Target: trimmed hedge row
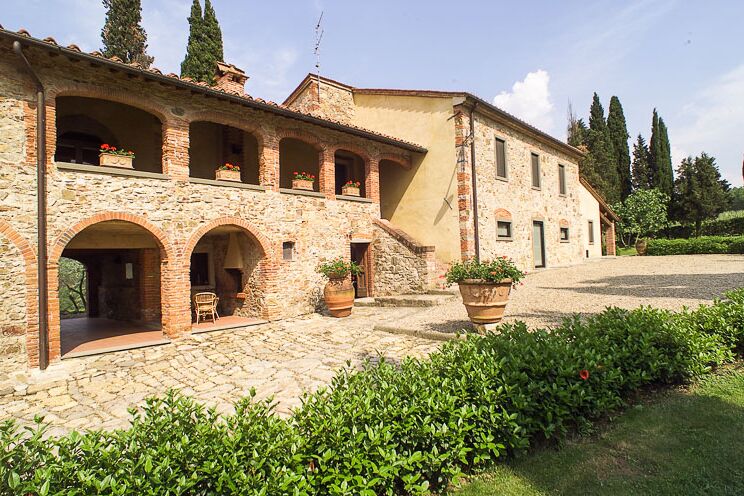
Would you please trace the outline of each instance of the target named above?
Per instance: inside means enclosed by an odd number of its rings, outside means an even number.
[[[647,247],[647,254],[652,256],[657,255],[709,254],[744,254],[744,236],[701,236],[703,237],[684,239],[649,239]]]
[[[744,216],[721,219],[717,219],[704,222],[701,228],[701,234],[705,236],[737,236],[744,235]],[[673,238],[690,238],[693,234],[693,226],[687,225],[678,225],[661,230],[657,235],[659,236],[663,235]]]
[[[0,425],[0,494],[126,495],[186,494],[297,495],[331,495],[426,494],[440,491],[465,471],[485,466],[529,447],[534,440],[560,438],[623,406],[628,395],[644,385],[679,382],[708,372],[711,367],[731,360],[744,346],[744,289],[729,293],[725,301],[676,313],[644,307],[631,311],[613,308],[587,319],[573,317],[554,330],[528,330],[524,323],[502,325],[499,333],[449,343],[425,360],[407,359],[400,364],[368,363],[362,371],[342,370],[329,387],[304,397],[303,405],[288,420],[277,417],[268,402],[254,402],[250,396],[236,404],[236,414],[224,416],[172,391],[162,398],[149,400],[141,413],[133,412],[131,428],[122,431],[75,433],[59,438],[43,439],[43,428],[20,430],[11,420]]]

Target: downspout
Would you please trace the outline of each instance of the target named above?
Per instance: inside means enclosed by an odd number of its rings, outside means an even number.
[[[37,90],[36,99],[37,112],[36,133],[37,179],[37,273],[38,283],[39,353],[39,368],[43,370],[47,368],[49,362],[48,349],[48,292],[47,257],[46,176],[46,130],[45,97],[44,86],[25,56],[20,41],[14,41],[13,49],[25,65],[28,72],[34,81]]]
[[[473,114],[479,102],[475,101],[469,113],[470,121],[470,140],[471,170],[472,190],[473,207],[474,229],[474,240],[475,256],[476,260],[480,260],[479,226],[478,207],[477,184],[475,149],[474,121]]]

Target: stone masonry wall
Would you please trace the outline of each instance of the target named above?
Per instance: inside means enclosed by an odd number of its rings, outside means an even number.
[[[0,296],[0,380],[9,373],[25,364],[27,360],[25,342],[27,318],[26,301],[25,274],[24,260],[20,251],[6,236],[0,234],[0,281],[2,281],[2,292]]]
[[[546,267],[576,264],[582,261],[585,232],[580,203],[580,193],[583,188],[579,182],[578,165],[575,159],[522,133],[518,133],[503,125],[476,112],[475,117],[476,160],[478,197],[479,233],[481,258],[492,258],[505,255],[514,259],[520,267],[530,271],[534,266],[532,244],[532,221],[542,221],[544,226]],[[495,161],[495,138],[505,140],[507,176],[505,180],[497,177]],[[531,153],[539,154],[540,160],[541,188],[532,188],[531,169]],[[496,233],[498,220],[509,220],[512,224],[512,236],[510,240],[498,240]],[[567,194],[559,195],[559,164],[565,165]],[[569,227],[569,241],[565,242],[560,241],[560,227]]]
[[[173,338],[190,331],[189,263],[191,251],[201,237],[215,227],[228,224],[240,227],[261,247],[264,257],[256,268],[261,283],[251,282],[265,305],[261,316],[270,319],[286,318],[314,311],[319,305],[325,280],[314,270],[320,260],[337,256],[350,257],[349,244],[355,233],[371,233],[373,220],[379,218],[378,160],[385,155],[407,156],[407,152],[396,147],[260,111],[97,67],[86,62],[73,62],[62,56],[53,57],[32,48],[26,53],[47,89],[47,113],[48,199],[50,359],[59,359],[59,303],[57,293],[57,263],[66,245],[77,233],[96,223],[110,220],[129,221],[147,229],[160,246],[162,319],[164,332]],[[159,118],[163,124],[162,176],[130,176],[58,167],[53,160],[56,143],[55,96],[82,96],[120,102],[146,110]],[[23,257],[3,244],[9,256],[2,259],[16,271],[19,261],[32,268],[36,231],[35,192],[35,128],[34,87],[13,53],[0,46],[0,227],[6,223],[18,237],[16,247],[24,239]],[[206,120],[239,128],[252,133],[259,142],[259,174],[262,190],[235,185],[200,184],[189,180],[189,121]],[[279,192],[279,140],[284,137],[300,138],[316,147],[320,157],[320,194],[306,195]],[[334,152],[338,149],[357,151],[364,156],[369,200],[356,201],[337,199],[333,191]],[[29,363],[33,366],[38,359],[35,330],[35,275],[26,271],[26,338]],[[290,261],[282,260],[282,242],[295,241],[296,257]],[[2,291],[19,293],[18,281],[2,281]],[[21,317],[0,315],[0,328],[11,325]],[[125,145],[136,150],[136,142]]]
[[[354,98],[351,90],[332,83],[326,80],[322,80],[320,87],[320,98],[318,98],[318,85],[317,80],[313,79],[309,83],[308,87],[296,97],[296,99],[290,103],[291,108],[304,112],[308,112],[321,117],[349,124],[353,122],[354,110]]]
[[[404,233],[385,220],[376,220],[372,248],[374,262],[374,292],[376,296],[423,293],[433,288],[436,271],[436,265],[433,247],[418,244]]]

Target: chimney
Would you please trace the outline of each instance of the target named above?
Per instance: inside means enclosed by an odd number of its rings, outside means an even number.
[[[223,62],[217,62],[216,82],[215,86],[219,89],[231,93],[237,94],[242,96],[245,91],[245,84],[248,78],[245,74],[244,71],[234,66],[234,65]]]

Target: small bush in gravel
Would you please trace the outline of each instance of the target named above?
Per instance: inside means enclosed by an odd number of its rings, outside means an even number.
[[[702,237],[686,239],[652,239],[648,241],[647,254],[651,256],[672,255],[703,254],[744,254],[744,236],[702,236]]]
[[[367,363],[361,371],[342,370],[328,387],[304,396],[302,406],[288,419],[277,418],[267,403],[254,403],[250,397],[237,403],[235,415],[223,416],[171,391],[164,399],[150,399],[141,413],[133,413],[132,427],[124,431],[75,433],[59,438],[42,438],[43,430],[19,430],[12,421],[0,425],[0,494],[82,494],[297,495],[421,495],[439,492],[465,472],[511,456],[538,440],[556,440],[623,406],[630,393],[646,385],[675,383],[707,373],[711,368],[733,359],[733,349],[744,341],[744,290],[737,290],[711,305],[677,313],[649,308],[627,310],[612,308],[589,318],[570,317],[558,328],[529,330],[524,323],[501,325],[498,333],[449,342],[425,360],[406,359],[399,366],[387,362]]]

